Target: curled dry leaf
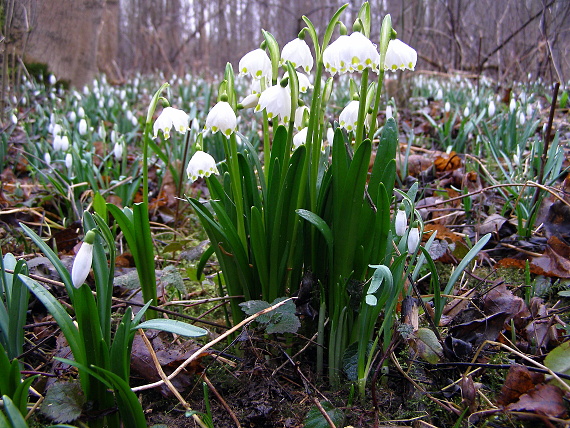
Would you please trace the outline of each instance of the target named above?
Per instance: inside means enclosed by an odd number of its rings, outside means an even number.
[[[560,418],[566,416],[566,408],[564,402],[562,389],[554,385],[549,385],[541,384],[521,396],[517,402],[510,404],[504,408],[509,411],[526,412],[530,412],[549,417]]]

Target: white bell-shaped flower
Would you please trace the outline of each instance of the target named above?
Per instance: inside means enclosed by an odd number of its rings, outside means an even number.
[[[359,32],[354,32],[349,37],[349,43],[351,47],[350,53],[352,56],[350,60],[349,70],[361,72],[366,68],[370,68],[376,71],[379,60],[379,54],[374,44],[365,36]]]
[[[285,45],[282,50],[280,64],[283,65],[286,61],[290,61],[295,68],[300,67],[307,73],[309,73],[313,67],[314,61],[308,44],[303,39],[296,38]]]
[[[257,106],[259,99],[259,95],[255,93],[252,93],[243,99],[240,103],[241,108],[245,109],[249,108],[253,108]]]
[[[355,130],[357,125],[359,109],[359,101],[353,100],[343,109],[339,116],[339,126],[349,131]]]
[[[64,161],[67,168],[68,169],[70,170],[72,168],[73,162],[73,158],[71,154],[72,153],[67,153],[65,157],[65,161]]]
[[[188,177],[191,181],[196,181],[200,177],[208,177],[212,174],[219,174],[216,164],[215,159],[209,154],[199,150],[193,156],[189,162],[186,170]]]
[[[165,107],[155,122],[153,128],[154,133],[152,138],[157,138],[159,129],[162,131],[165,139],[170,139],[170,130],[174,127],[180,134],[185,134],[188,128],[189,116],[184,111],[171,107]]]
[[[266,89],[261,95],[259,99],[259,102],[255,110],[256,111],[266,110],[269,119],[279,118],[284,122],[289,122],[291,111],[291,95],[289,89],[286,87],[282,87],[279,83]]]
[[[239,62],[238,66],[240,75],[250,74],[253,78],[258,79],[265,77],[271,78],[272,70],[271,61],[265,50],[259,48],[252,51],[243,56]]]
[[[417,60],[417,52],[411,47],[398,39],[396,39],[389,42],[386,54],[384,68],[386,70],[390,70],[394,72],[397,70],[406,70],[404,69],[414,70]]]
[[[83,136],[87,133],[87,123],[85,119],[83,118],[79,121],[78,128],[79,134]]]
[[[237,129],[237,118],[235,112],[229,103],[225,101],[219,101],[210,111],[206,119],[205,127],[212,130],[213,134],[219,131],[228,138]]]
[[[85,281],[91,269],[93,257],[93,245],[95,237],[95,232],[91,230],[86,233],[84,240],[74,260],[71,273],[73,286],[76,288],[80,288]]]
[[[115,143],[113,149],[113,155],[115,159],[116,160],[120,161],[122,159],[123,153],[123,144],[119,141]]]
[[[418,227],[414,227],[410,229],[407,242],[408,252],[409,254],[413,254],[416,251],[420,241],[420,236],[419,229]]]
[[[301,93],[305,93],[308,89],[312,88],[312,85],[310,81],[308,76],[303,73],[297,72],[298,82],[299,86],[299,90]]]
[[[301,129],[298,133],[294,135],[293,140],[293,145],[292,149],[294,150],[298,148],[300,146],[305,144],[307,139],[308,127],[304,127],[306,128]]]
[[[351,63],[352,57],[350,53],[352,46],[351,47],[349,36],[345,35],[342,35],[326,48],[323,53],[323,62],[326,70],[333,76],[337,73],[341,74],[347,72]]]
[[[309,108],[306,106],[301,106],[296,109],[295,113],[294,122],[294,127],[299,131],[305,127],[306,127],[305,118],[306,115],[308,117],[309,112]]]
[[[407,217],[405,209],[404,210],[401,206],[396,215],[395,224],[395,229],[396,235],[400,236],[404,235],[407,229]]]
[[[496,110],[495,103],[491,100],[488,106],[487,111],[489,118],[493,117],[495,114]]]
[[[64,135],[59,138],[59,145],[58,149],[62,151],[67,151],[69,147],[69,138],[65,135]],[[54,140],[54,149],[56,149],[57,150],[55,146],[56,146],[56,142]]]

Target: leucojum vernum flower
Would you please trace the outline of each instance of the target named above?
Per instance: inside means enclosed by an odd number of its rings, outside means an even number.
[[[205,177],[212,199],[207,202],[188,197],[208,234],[221,266],[228,295],[243,295],[245,300],[262,300],[269,302],[296,293],[304,272],[311,271],[322,288],[321,308],[331,322],[318,328],[329,333],[319,336],[321,350],[317,365],[322,370],[324,349],[328,349],[328,363],[330,380],[338,379],[344,352],[352,342],[358,345],[358,379],[361,392],[370,367],[368,344],[379,331],[375,323],[383,309],[396,306],[398,292],[380,294],[386,287],[377,284],[365,291],[375,295],[362,302],[379,302],[374,308],[354,311],[347,300],[347,280],[369,284],[375,267],[390,276],[389,266],[394,257],[392,245],[377,240],[402,236],[401,250],[415,253],[420,242],[420,229],[416,224],[408,231],[406,211],[400,207],[393,223],[377,216],[392,212],[395,171],[386,166],[395,160],[398,139],[397,124],[381,95],[385,71],[415,70],[417,51],[395,37],[389,14],[384,19],[378,36],[372,36],[369,5],[365,2],[349,35],[340,19],[346,5],[337,10],[321,38],[310,20],[303,16],[305,26],[296,37],[281,48],[270,32],[262,31],[263,42],[240,59],[237,77],[228,63],[215,101],[207,116],[203,133],[199,133],[194,145],[195,153],[185,170],[190,181]],[[154,135],[161,129],[167,139],[173,126],[180,132],[187,130],[188,117],[165,108],[154,124]],[[350,100],[340,114],[329,108],[332,89],[339,79],[349,80]],[[239,132],[239,115],[252,107],[260,119],[251,137]],[[384,175],[368,171],[372,148],[380,133],[384,152],[374,162]],[[244,319],[239,300],[230,303],[233,321]],[[378,111],[387,111],[385,123],[378,124]],[[392,326],[385,326],[382,334],[389,338]],[[220,149],[211,155],[207,150],[214,145]],[[213,159],[222,151],[226,159]],[[395,272],[395,278],[405,278],[402,272]],[[238,94],[237,87],[249,88]]]

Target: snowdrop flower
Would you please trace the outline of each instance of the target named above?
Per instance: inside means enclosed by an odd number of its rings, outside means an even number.
[[[491,100],[488,106],[487,112],[489,117],[490,118],[494,116],[496,111],[495,105],[493,101]]]
[[[79,121],[78,128],[79,134],[83,136],[84,135],[87,133],[87,123],[85,119],[83,118]]]
[[[308,118],[309,110],[307,106],[301,106],[296,109],[295,114],[294,123],[294,127],[299,131],[305,127],[306,126],[305,121],[305,112],[307,112],[307,116]]]
[[[449,113],[451,108],[450,102],[448,101],[447,100],[444,106],[444,109],[446,113]]]
[[[189,162],[186,170],[188,177],[191,181],[196,181],[200,177],[208,177],[212,174],[219,174],[214,158],[209,154],[199,150],[193,156]]]
[[[71,273],[73,286],[77,289],[83,285],[88,275],[92,265],[93,255],[93,244],[96,236],[94,231],[90,230],[86,234],[83,242],[74,260]]]
[[[73,159],[71,153],[67,153],[65,159],[65,164],[68,169],[71,169],[73,164]]]
[[[108,102],[107,104],[109,108],[112,108],[114,106],[115,102],[113,98],[109,98]]]
[[[393,117],[393,111],[392,106],[388,105],[386,108],[385,114],[386,116],[386,120]]]
[[[405,209],[401,204],[396,215],[395,224],[395,231],[397,236],[402,236],[404,235],[407,228],[407,217]]]
[[[284,122],[289,122],[291,111],[291,95],[289,89],[278,84],[265,89],[259,98],[259,102],[255,110],[256,111],[266,110],[269,119],[280,118]]]
[[[443,92],[441,88],[439,88],[434,98],[436,99],[434,100],[439,100],[443,99]]]
[[[470,113],[470,110],[468,106],[466,106],[464,110],[463,115],[464,117],[468,117]]]
[[[115,129],[113,129],[110,134],[110,139],[112,143],[116,143],[117,139],[117,133]]]
[[[526,112],[526,116],[528,117],[532,117],[534,112],[531,104],[527,104]]]
[[[408,252],[410,254],[412,254],[416,251],[420,241],[420,236],[418,227],[414,227],[410,229],[407,242]]]
[[[256,107],[259,101],[259,95],[255,93],[252,93],[243,99],[239,104],[239,108],[245,109],[249,108],[253,108]]]
[[[13,113],[12,112],[10,119],[12,123],[12,124],[16,125],[18,121],[17,118],[17,116]]]
[[[516,108],[516,102],[514,98],[511,98],[509,106],[509,110],[511,114],[514,113],[514,112]]]
[[[478,96],[477,96],[474,101],[475,106],[478,106],[480,102],[480,100]]]
[[[50,74],[48,79],[51,86],[55,85],[57,81],[56,77],[52,74]]]
[[[359,107],[359,101],[352,100],[343,110],[339,116],[339,122],[340,126],[348,131],[351,131],[356,128],[357,124]]]
[[[155,122],[153,128],[154,133],[153,138],[157,138],[159,130],[162,130],[165,139],[170,139],[170,130],[174,127],[179,133],[184,134],[188,128],[189,116],[184,111],[171,107],[165,107]]]
[[[228,138],[237,129],[237,118],[233,109],[229,103],[225,101],[220,101],[211,109],[207,116],[205,126],[207,129],[211,129],[213,133],[220,131]]]
[[[62,135],[60,139],[60,149],[63,151],[67,151],[69,147],[69,140],[67,136],[66,135]]]
[[[123,151],[123,145],[121,142],[117,142],[114,144],[113,151],[113,155],[116,160],[120,160],[122,159]]]
[[[314,61],[308,44],[303,39],[296,38],[285,45],[282,50],[281,55],[280,65],[282,65],[288,61],[290,61],[294,68],[301,67],[307,74],[311,71]]]
[[[75,112],[74,111],[70,111],[68,114],[68,118],[70,122],[75,122],[77,117]]]
[[[525,124],[526,121],[526,117],[523,111],[519,112],[519,123],[521,126]]]
[[[83,107],[81,106],[80,106],[77,113],[80,118],[84,118],[85,116],[85,111]]]
[[[238,68],[239,68],[240,75],[250,74],[253,78],[258,79],[265,77],[271,78],[272,70],[271,61],[265,50],[259,48],[250,52],[243,56],[239,62]]]
[[[384,68],[386,70],[390,70],[394,72],[399,69],[402,70],[408,69],[413,71],[417,61],[417,52],[412,47],[397,39],[396,39],[389,42],[386,54]]]
[[[305,144],[306,142],[307,137],[308,127],[306,127],[302,129],[293,137],[293,143],[292,150],[296,149],[300,146]]]

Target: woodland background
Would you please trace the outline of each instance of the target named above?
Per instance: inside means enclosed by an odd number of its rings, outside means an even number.
[[[2,82],[4,90],[25,71],[22,66],[32,62],[48,63],[50,72],[78,87],[88,84],[97,73],[104,72],[112,82],[119,82],[136,72],[147,73],[161,71],[167,76],[189,72],[206,77],[215,77],[228,61],[236,66],[242,55],[258,46],[262,39],[260,28],[270,31],[281,45],[294,38],[302,27],[301,15],[309,16],[318,29],[322,29],[336,10],[345,0],[103,0],[3,0],[0,52],[3,72]],[[499,82],[542,78],[548,81],[566,81],[570,76],[570,0],[370,0],[373,19],[380,21],[386,13],[390,13],[400,38],[415,48],[419,54],[418,68],[438,72],[462,71],[471,74],[483,73]],[[349,26],[361,6],[362,0],[353,0],[343,15],[343,21]]]

